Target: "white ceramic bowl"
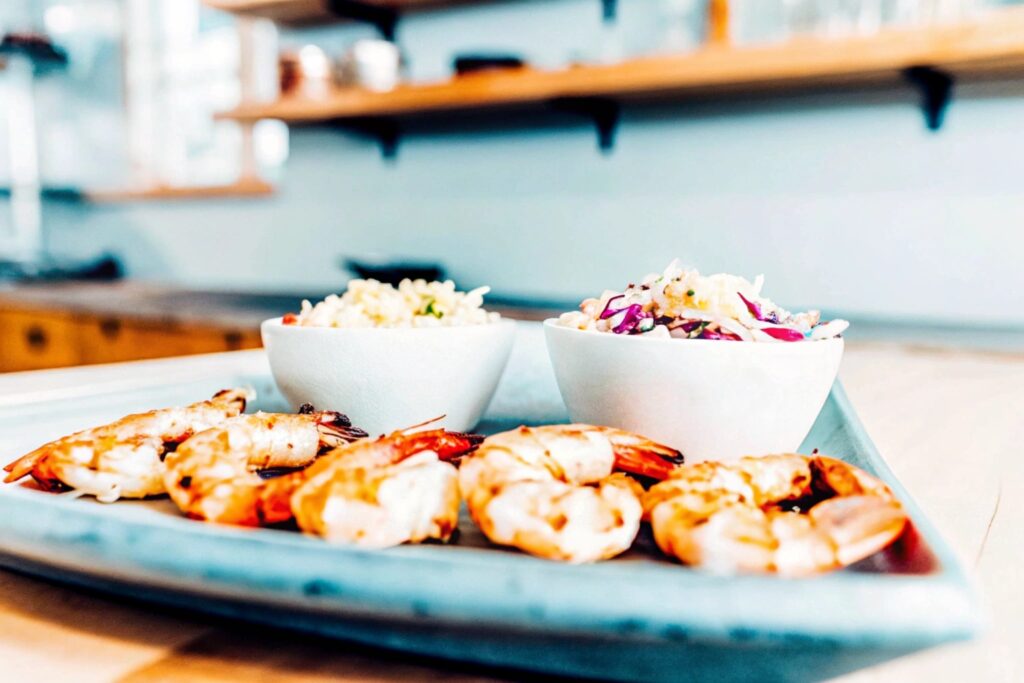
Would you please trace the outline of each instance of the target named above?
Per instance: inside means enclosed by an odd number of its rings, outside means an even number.
[[[688,463],[796,450],[808,433],[824,403],[837,374],[844,346],[842,338],[792,343],[769,343],[647,338],[586,331],[559,326],[553,318],[544,322],[548,350],[562,396],[573,421],[618,427],[640,434],[682,450]]]
[[[373,434],[385,433],[446,415],[436,426],[461,431],[470,430],[477,424],[492,397],[509,356],[515,334],[515,324],[510,320],[489,324],[431,328],[357,328],[347,329],[283,325],[279,318],[265,321],[260,328],[276,384],[294,408],[307,401],[319,409],[337,410],[349,416],[355,424]]]

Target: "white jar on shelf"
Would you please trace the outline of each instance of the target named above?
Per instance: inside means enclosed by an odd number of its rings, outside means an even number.
[[[360,87],[383,92],[393,90],[401,81],[401,54],[399,48],[392,42],[376,39],[357,40],[337,62],[335,75],[339,85]]]

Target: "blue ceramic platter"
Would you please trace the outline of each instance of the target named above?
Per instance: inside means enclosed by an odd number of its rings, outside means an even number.
[[[0,563],[9,567],[126,596],[437,657],[580,677],[645,681],[818,680],[946,642],[970,638],[980,625],[977,599],[955,557],[876,452],[840,386],[836,386],[802,449],[837,455],[887,480],[907,507],[914,525],[892,548],[853,567],[820,577],[792,581],[769,576],[714,577],[662,559],[647,536],[626,557],[590,566],[561,565],[489,546],[466,518],[455,546],[425,545],[374,551],[335,546],[290,531],[234,529],[182,519],[166,500],[106,504],[43,493],[24,486],[0,486]],[[52,437],[138,409],[189,402],[226,385],[250,384],[261,393],[255,409],[284,409],[262,357],[251,352],[227,355],[197,379],[195,362],[187,359],[136,366],[131,373],[90,375],[88,384],[0,397],[0,455],[5,461]],[[537,330],[523,329],[509,368],[482,430],[566,420]]]

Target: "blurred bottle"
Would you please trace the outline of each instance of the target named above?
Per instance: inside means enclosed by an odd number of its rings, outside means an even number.
[[[300,48],[297,53],[298,69],[301,75],[299,81],[299,89],[303,96],[315,99],[326,97],[331,92],[332,76],[332,63],[324,50],[317,45],[309,44]]]
[[[715,45],[725,45],[732,42],[731,11],[731,0],[709,0],[707,10],[707,43]]]

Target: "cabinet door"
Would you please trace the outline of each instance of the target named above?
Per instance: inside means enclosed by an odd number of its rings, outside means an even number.
[[[88,364],[157,358],[260,347],[259,333],[251,330],[235,330],[176,325],[172,323],[153,323],[113,317],[83,320],[81,334],[81,362]]]
[[[10,310],[0,312],[0,372],[41,369],[86,364],[105,363],[227,351],[261,347],[258,330],[210,327],[183,326],[170,322],[163,323],[124,319],[114,316],[69,315],[63,313]]]
[[[52,313],[40,313],[25,311],[0,311],[0,371],[15,371],[70,366],[80,363],[78,326],[71,316]]]

